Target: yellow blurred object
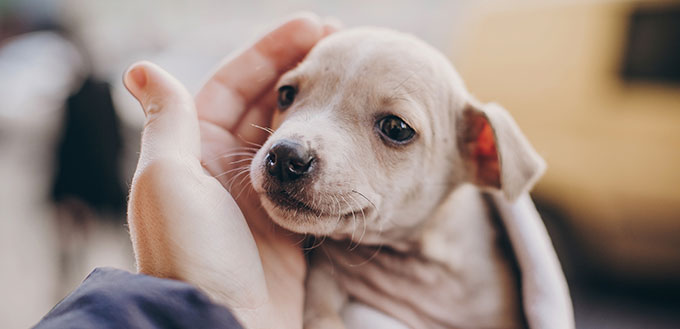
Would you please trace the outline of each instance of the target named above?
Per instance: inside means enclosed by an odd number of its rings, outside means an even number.
[[[539,198],[559,207],[565,214],[587,251],[601,266],[626,277],[656,279],[677,279],[680,275],[680,86],[623,81],[620,74],[630,14],[634,8],[647,2],[607,2],[601,3],[495,9],[482,15],[471,26],[468,35],[454,61],[471,91],[482,101],[498,101],[510,111],[539,152],[548,162],[548,171],[534,191]]]

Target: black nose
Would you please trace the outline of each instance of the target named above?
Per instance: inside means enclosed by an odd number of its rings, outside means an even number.
[[[302,145],[288,140],[282,140],[275,143],[271,148],[265,159],[268,173],[282,182],[293,181],[309,173],[313,158],[305,149]]]

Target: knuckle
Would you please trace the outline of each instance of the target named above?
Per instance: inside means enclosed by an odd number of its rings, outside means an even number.
[[[145,111],[148,116],[154,116],[160,113],[161,111],[161,106],[159,106],[157,102],[149,102],[146,106],[146,107]]]
[[[157,158],[147,161],[142,165],[140,165],[134,176],[131,189],[133,190],[138,189],[159,188],[166,187],[178,173],[186,171],[185,166],[181,161],[171,158]]]
[[[195,163],[188,158],[179,154],[166,156],[158,156],[147,160],[143,160],[139,163],[131,184],[131,191],[140,190],[148,191],[151,189],[156,191],[183,188],[179,185],[189,184],[193,184],[200,180],[200,173],[202,173],[200,162],[196,161]]]
[[[143,130],[145,131],[157,121],[158,117],[158,115],[156,114],[147,112],[147,116],[143,126]]]
[[[192,99],[186,95],[170,94],[163,98],[152,96],[147,99],[144,106],[144,110],[146,118],[144,126],[145,128],[151,125],[161,117],[166,116],[170,116],[174,117],[187,115],[193,113],[194,104]]]

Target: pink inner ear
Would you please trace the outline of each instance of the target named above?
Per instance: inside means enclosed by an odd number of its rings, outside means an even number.
[[[481,185],[500,188],[500,166],[494,134],[488,121],[484,120],[483,126],[480,131],[474,144],[472,156],[477,166],[477,182]]]

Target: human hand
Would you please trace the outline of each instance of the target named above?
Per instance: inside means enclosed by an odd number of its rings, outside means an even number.
[[[253,46],[223,63],[193,100],[184,87],[169,74],[153,64],[144,62],[133,65],[124,78],[125,84],[143,107],[146,115],[140,158],[131,189],[128,218],[138,269],[141,273],[187,281],[205,290],[214,300],[229,307],[246,328],[301,328],[306,264],[296,236],[275,226],[261,208],[257,196],[249,192],[249,182],[235,186],[244,191],[227,190],[236,179],[240,179],[238,167],[249,161],[246,148],[260,144],[267,138],[267,132],[252,126],[268,127],[277,94],[271,89],[279,76],[302,59],[315,43],[334,29],[331,25],[325,25],[315,17],[306,16],[290,20],[265,36]],[[243,154],[245,158],[235,158],[234,152]],[[238,196],[235,201],[230,191]]]

